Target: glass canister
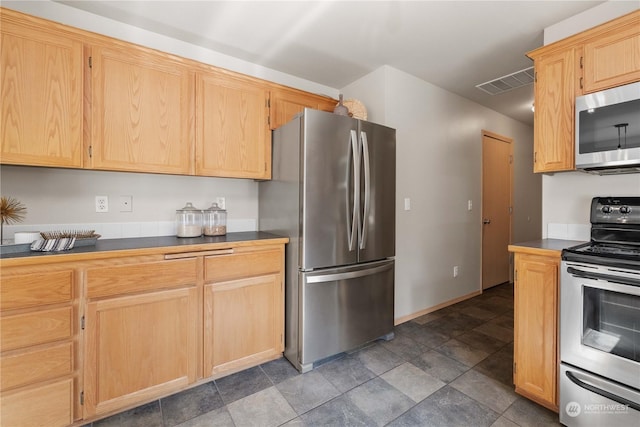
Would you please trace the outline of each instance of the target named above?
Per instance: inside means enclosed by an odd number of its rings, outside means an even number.
[[[219,207],[216,203],[212,203],[211,207],[205,210],[204,211],[204,234],[207,236],[217,236],[226,234],[226,221],[227,211]]]
[[[191,202],[189,202],[181,209],[176,210],[177,237],[198,237],[202,235],[202,218],[203,214],[201,210],[193,206]]]

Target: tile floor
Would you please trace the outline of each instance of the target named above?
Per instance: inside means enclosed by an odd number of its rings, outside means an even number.
[[[493,288],[476,297],[402,324],[395,328],[395,338],[391,341],[378,341],[325,363],[308,373],[300,374],[283,358],[214,381],[93,423],[93,427],[118,426],[198,427],[203,426],[437,426],[527,426],[560,425],[556,414],[515,394],[512,386],[513,336],[513,288],[510,283]]]

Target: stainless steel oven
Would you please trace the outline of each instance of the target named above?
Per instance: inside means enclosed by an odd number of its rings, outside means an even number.
[[[600,197],[593,199],[591,207],[591,239],[589,243],[564,250],[562,256],[560,291],[560,422],[569,426],[598,426],[603,425],[640,426],[640,238],[640,197]]]

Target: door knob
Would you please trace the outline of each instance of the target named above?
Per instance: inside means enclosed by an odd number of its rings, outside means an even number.
[[[491,222],[491,220],[489,219],[483,219],[483,224],[490,224]]]

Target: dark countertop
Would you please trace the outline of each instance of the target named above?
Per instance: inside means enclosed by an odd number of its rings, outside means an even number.
[[[214,237],[204,236],[196,238],[181,238],[174,236],[166,236],[131,238],[109,239],[98,240],[95,245],[75,247],[71,250],[56,252],[43,252],[31,251],[12,253],[3,253],[0,246],[0,259],[32,258],[45,257],[62,257],[66,258],[70,255],[91,254],[132,250],[138,250],[173,247],[180,251],[187,250],[204,250],[203,246],[210,246],[214,248],[224,247],[225,243],[234,244],[245,242],[254,242],[264,240],[282,240],[282,243],[286,243],[288,238],[269,233],[257,231],[236,232]]]
[[[510,252],[517,252],[535,254],[560,256],[562,250],[571,247],[586,243],[585,241],[568,240],[560,239],[541,239],[532,241],[522,242],[511,244],[508,248]]]

